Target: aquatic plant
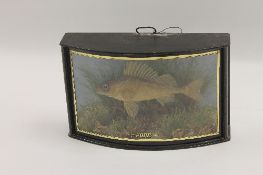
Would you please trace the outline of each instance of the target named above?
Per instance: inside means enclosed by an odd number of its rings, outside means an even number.
[[[198,135],[205,134],[209,134],[217,131],[216,130],[217,123],[216,109],[211,107],[201,107],[193,106],[185,110],[179,109],[175,110],[172,114],[169,114],[165,115],[161,122],[160,133],[161,135],[165,137],[172,138],[176,137],[176,138],[193,136]]]
[[[101,103],[96,103],[91,105],[90,105],[85,108],[80,109],[78,113],[78,125],[79,129],[86,131],[91,131],[95,129],[97,123],[98,124],[105,125],[109,124],[112,120],[110,115],[109,114],[109,108]]]

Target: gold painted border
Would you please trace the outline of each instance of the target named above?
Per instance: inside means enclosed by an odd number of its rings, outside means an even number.
[[[139,58],[129,57],[123,57],[111,56],[99,55],[87,53],[80,52],[78,51],[70,50],[70,55],[76,54],[74,55],[84,56],[92,58],[107,59],[124,60],[134,60],[138,61],[147,60],[157,60],[164,59],[166,60],[180,58],[190,58],[194,57],[210,55],[214,54],[218,54],[220,52],[219,50],[206,52],[203,53],[191,54],[176,55],[170,56],[164,56],[146,57]]]
[[[187,140],[200,138],[219,135],[220,133],[220,118],[219,99],[220,91],[219,93],[220,73],[220,63],[221,55],[220,50],[205,52],[204,53],[190,54],[177,55],[169,56],[145,57],[142,58],[126,57],[109,56],[86,53],[73,50],[70,50],[70,57],[72,82],[73,98],[76,127],[78,132],[84,133],[90,135],[109,139],[125,141],[144,142],[162,142],[166,141]],[[77,114],[78,116],[77,109],[76,91],[75,88],[74,69],[73,62],[72,57],[73,59],[73,55],[85,56],[86,57],[98,59],[105,59],[126,60],[134,60],[138,61],[147,60],[162,60],[160,59],[167,60],[174,59],[191,58],[200,56],[215,55],[213,54],[217,54],[217,131],[214,133],[203,135],[188,137],[181,138],[163,139],[150,139],[144,138],[136,139],[124,138],[109,136],[91,132],[83,131],[85,130],[80,130],[78,127]]]

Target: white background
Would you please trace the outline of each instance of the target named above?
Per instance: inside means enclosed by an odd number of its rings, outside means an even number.
[[[24,175],[62,175],[73,174],[77,175],[86,174],[90,175],[119,174],[131,175],[144,174],[158,175],[165,174],[176,174],[180,175],[205,174],[221,175],[234,174],[262,174],[263,150],[263,80],[262,76],[263,72],[262,43],[263,35],[262,8],[263,4],[261,0],[216,0],[183,1],[169,0],[87,0],[83,1],[49,0],[0,0],[0,75],[1,81],[0,88],[1,92],[0,103],[1,108],[0,127],[0,174],[7,175],[19,174]],[[192,32],[227,32],[231,34],[231,118],[232,140],[226,143],[191,149],[153,152],[120,150],[95,145],[75,140],[67,137],[68,129],[67,116],[61,56],[59,42],[65,32],[134,32],[137,26],[154,26],[159,29],[170,26],[181,26],[185,33]]]

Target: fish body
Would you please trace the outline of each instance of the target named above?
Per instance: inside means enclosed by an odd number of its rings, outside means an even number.
[[[138,102],[148,100],[156,99],[160,98],[167,97],[180,92],[180,89],[174,88],[176,87],[168,86],[164,85],[157,82],[154,82],[143,80],[131,78],[128,78],[123,80],[119,81],[112,82],[110,85],[111,87],[108,93],[108,96],[110,96],[121,101],[131,101]]]
[[[111,80],[96,88],[96,92],[101,95],[103,95],[122,101],[126,110],[128,115],[134,118],[137,114],[139,109],[138,104],[139,102],[143,101],[156,99],[161,105],[174,100],[174,95],[180,93],[184,94],[195,100],[201,99],[200,89],[203,82],[199,80],[195,80],[186,86],[181,88],[177,86],[175,79],[171,75],[167,74],[160,75],[156,72],[150,67],[144,64],[139,64],[135,62],[128,62],[123,72],[123,77],[118,80]]]

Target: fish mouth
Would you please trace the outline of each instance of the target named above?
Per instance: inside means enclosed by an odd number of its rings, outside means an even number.
[[[96,89],[95,90],[97,94],[101,95],[105,95],[105,94],[101,87],[100,86],[96,86]]]
[[[98,86],[96,86],[95,91],[97,94],[101,94],[102,91],[100,87]]]

